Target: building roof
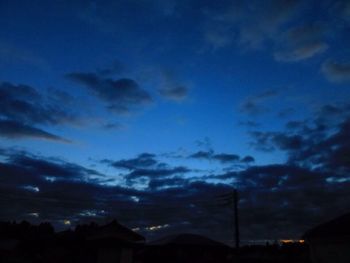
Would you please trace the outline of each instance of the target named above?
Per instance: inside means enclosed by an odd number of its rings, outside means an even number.
[[[125,242],[144,242],[145,238],[141,235],[120,224],[115,220],[114,219],[111,223],[98,227],[88,238],[89,240],[106,239],[111,239],[111,238],[119,240]]]
[[[150,241],[150,245],[188,245],[209,246],[223,246],[227,247],[228,246],[220,242],[216,241],[213,240],[204,236],[199,235],[195,234],[184,233],[184,234],[173,235],[167,236],[155,241],[151,242]]]
[[[349,213],[319,225],[309,230],[303,235],[303,239],[309,240],[310,239],[319,239],[342,238],[348,238],[349,241],[350,239],[350,213]]]

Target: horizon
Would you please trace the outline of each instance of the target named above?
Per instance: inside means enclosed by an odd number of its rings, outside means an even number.
[[[136,229],[149,240],[170,234],[189,232],[199,234],[226,243],[233,242],[234,222],[232,203],[229,196],[235,188],[239,193],[239,215],[241,240],[298,240],[308,230],[321,223],[350,212],[350,34],[350,2],[345,0],[303,1],[299,0],[235,1],[163,0],[50,1],[40,0],[35,2],[14,0],[0,2],[0,146],[0,221],[25,220],[34,224],[46,221],[61,229],[92,221],[102,223],[114,218],[131,229]]]

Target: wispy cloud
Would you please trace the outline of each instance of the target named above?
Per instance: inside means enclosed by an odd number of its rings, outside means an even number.
[[[33,87],[26,85],[16,85],[6,82],[0,83],[0,112],[1,130],[0,135],[9,138],[38,138],[56,141],[68,142],[69,141],[58,136],[45,131],[41,128],[36,127],[36,125],[47,126],[49,125],[54,126],[67,124],[71,124],[77,122],[77,118],[75,114],[62,105],[63,98],[56,95],[59,93],[53,93],[52,96],[44,96],[47,94],[41,94]]]
[[[321,69],[323,73],[329,81],[337,83],[343,83],[350,82],[350,63],[346,62],[338,62],[327,60],[329,61],[324,62],[322,65]]]
[[[5,120],[0,120],[0,136],[11,139],[30,138],[43,139],[55,141],[62,142],[70,143],[71,141],[68,140],[43,130],[42,129],[27,125],[15,121]]]
[[[116,79],[106,78],[96,73],[87,73],[77,72],[75,73],[70,73],[66,75],[68,79],[84,87],[91,91],[93,95],[94,95],[101,100],[106,103],[107,109],[118,114],[122,114],[130,112],[133,108],[143,106],[151,103],[152,99],[151,95],[145,90],[140,87],[138,83],[134,80],[129,78],[122,78]]]
[[[278,91],[274,90],[266,90],[266,91],[256,95],[248,97],[246,100],[244,100],[240,106],[240,111],[243,113],[248,114],[254,116],[267,112],[269,108],[265,106],[265,102],[270,99],[275,97],[279,95]]]

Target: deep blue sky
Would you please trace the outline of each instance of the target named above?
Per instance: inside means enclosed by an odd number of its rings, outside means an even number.
[[[329,218],[349,211],[349,190],[350,62],[350,1],[301,1],[293,0],[245,1],[182,1],[168,0],[80,1],[2,1],[0,5],[0,159],[1,219],[24,219],[32,221],[51,221],[60,228],[91,220],[102,222],[113,217],[151,238],[174,232],[195,232],[228,242],[232,238],[226,228],[231,228],[232,211],[228,208],[215,206],[217,196],[237,187],[241,193],[242,240],[263,239],[297,238],[308,228]]]

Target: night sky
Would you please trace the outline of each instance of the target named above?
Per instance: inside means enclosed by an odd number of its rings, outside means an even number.
[[[151,239],[172,233],[188,232],[201,234],[229,243],[233,240],[233,206],[223,197],[237,187],[240,197],[241,240],[245,241],[299,238],[304,231],[317,224],[350,211],[350,1],[300,1],[294,0],[238,1],[184,0],[54,1],[0,0],[0,220],[27,220],[34,223],[49,221],[59,230],[92,221],[103,223],[113,218]]]

